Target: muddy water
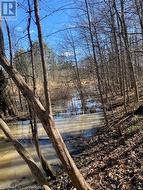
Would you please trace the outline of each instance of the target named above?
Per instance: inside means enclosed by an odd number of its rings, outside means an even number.
[[[0,140],[0,187],[5,188],[11,185],[13,185],[13,186],[18,183],[20,184],[27,183],[33,180],[31,173],[29,169],[10,143],[9,142],[4,140]],[[101,113],[97,113],[95,114],[90,114],[74,116],[64,119],[56,119],[56,125],[60,131],[70,151],[70,152],[75,151],[75,150],[74,146],[68,144],[68,139],[72,136],[80,135],[86,138],[92,136],[97,126],[98,128],[103,121],[103,117]],[[33,143],[31,139],[31,132],[29,124],[29,121],[23,121],[25,122],[20,122],[10,125],[11,130],[13,134],[27,149],[33,157],[38,163],[39,164],[35,151]],[[39,122],[38,126],[39,130],[40,145],[44,154],[51,164],[54,165],[61,163],[58,159],[50,141],[46,135],[45,132],[42,128],[41,124]],[[4,136],[0,130],[0,137]]]

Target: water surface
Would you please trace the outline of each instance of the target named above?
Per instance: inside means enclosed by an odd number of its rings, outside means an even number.
[[[25,163],[9,142],[4,140],[0,140],[0,187],[5,188],[11,185],[12,184],[14,185],[18,181],[22,183],[29,182],[34,179],[33,178],[29,169]],[[85,138],[88,138],[92,136],[95,132],[96,128],[100,126],[103,121],[103,117],[102,113],[94,113],[96,114],[92,114],[78,115],[66,118],[60,118],[55,119],[57,128],[58,128],[64,139],[70,151],[70,152],[75,151],[75,147],[70,143],[69,145],[68,140],[73,137],[79,136],[79,135]],[[29,121],[23,121],[25,122],[21,122],[15,123],[10,125],[10,128],[13,134],[27,149],[33,157],[38,163],[39,164],[34,147],[31,137],[31,132],[30,128]],[[50,141],[40,123],[39,122],[38,127],[40,142],[40,146],[45,156],[52,165],[55,165],[61,163],[58,159]],[[2,135],[2,133],[0,130],[0,134]]]

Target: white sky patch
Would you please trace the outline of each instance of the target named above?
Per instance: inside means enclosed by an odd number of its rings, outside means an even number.
[[[62,55],[68,57],[73,56],[73,52],[69,52],[67,51],[68,52],[63,52]]]

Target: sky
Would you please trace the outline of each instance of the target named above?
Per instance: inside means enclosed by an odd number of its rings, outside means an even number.
[[[72,0],[40,0],[40,16],[42,20],[42,27],[44,40],[48,45],[51,48],[55,50],[53,51],[58,51],[58,43],[62,40],[63,32],[57,32],[56,34],[56,31],[62,30],[67,27],[67,28],[72,26],[72,23],[73,9],[70,9],[74,7],[73,2]],[[17,12],[17,16],[15,20],[9,19],[7,19],[9,25],[12,32],[12,35],[14,39],[14,41],[19,43],[21,47],[25,48],[26,50],[28,43],[27,37],[23,38],[27,33],[26,29],[27,25],[27,12],[26,14],[27,6],[27,0],[17,0],[18,5]],[[34,23],[34,21],[31,26],[31,35],[34,42],[37,38],[37,29]],[[8,46],[6,35],[5,35],[5,39],[6,47]],[[3,21],[3,30],[5,31],[5,26]],[[33,17],[34,19],[34,15],[33,13]],[[44,16],[49,15],[46,17]],[[17,36],[16,38],[14,37]]]

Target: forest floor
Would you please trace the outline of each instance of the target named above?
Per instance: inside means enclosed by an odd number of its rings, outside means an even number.
[[[87,181],[92,187],[93,189],[100,190],[110,190],[114,189],[119,190],[143,190],[143,116],[138,116],[131,115],[120,121],[120,125],[124,126],[122,129],[122,136],[119,135],[118,128],[112,127],[107,128],[103,127],[89,140],[80,138],[73,139],[71,143],[79,144],[78,148],[80,153],[74,156],[73,156],[76,163],[81,172],[84,176]],[[55,181],[50,182],[50,186],[51,186],[53,190],[70,190],[74,189],[71,182],[66,173],[60,173]]]

